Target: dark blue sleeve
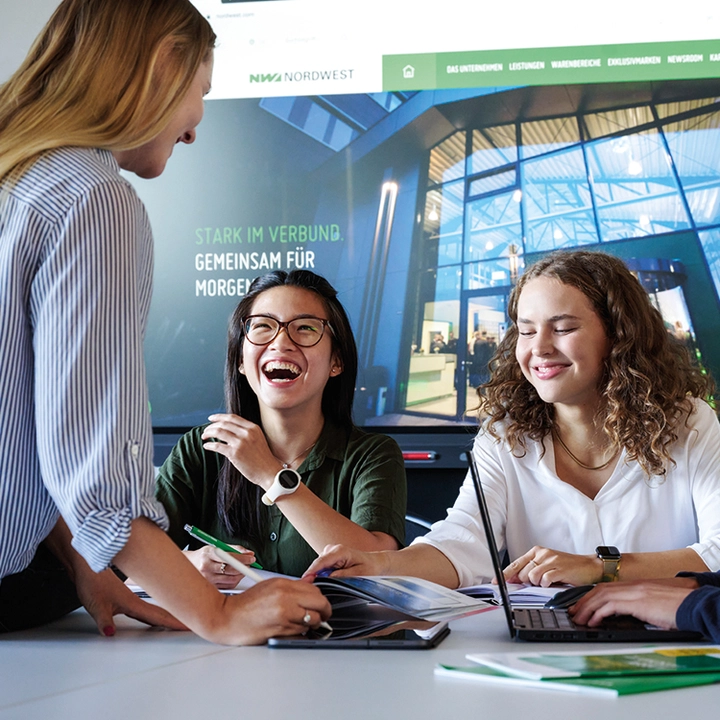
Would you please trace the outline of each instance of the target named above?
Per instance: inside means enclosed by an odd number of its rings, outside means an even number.
[[[690,593],[681,604],[676,613],[676,624],[679,630],[690,630],[700,632],[715,642],[720,642],[720,588],[709,585],[705,585]]]
[[[720,572],[681,572],[676,575],[676,577],[694,577],[700,586],[711,586],[720,587]]]

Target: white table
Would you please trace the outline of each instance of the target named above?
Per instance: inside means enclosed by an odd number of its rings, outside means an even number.
[[[609,699],[519,688],[507,688],[433,676],[435,663],[464,664],[466,652],[560,648],[557,644],[511,643],[502,614],[496,610],[454,622],[450,636],[435,650],[291,650],[262,647],[232,648],[214,646],[188,633],[150,630],[135,621],[118,617],[119,632],[113,639],[99,636],[89,616],[81,610],[46,628],[0,636],[0,720],[46,718],[50,720],[123,720],[172,718],[180,720],[240,718],[337,720],[351,718],[434,720],[488,718],[540,720],[630,720],[713,717],[720,705],[720,685]],[[598,645],[564,644],[564,649],[592,648]]]

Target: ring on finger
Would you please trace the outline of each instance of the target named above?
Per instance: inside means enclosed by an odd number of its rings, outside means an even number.
[[[220,574],[225,574],[226,565],[227,564],[223,562],[220,566],[220,571],[219,569]]]
[[[531,559],[528,564],[532,564],[532,565],[536,566],[539,564],[533,559]]]
[[[304,614],[302,621],[305,626],[309,625],[311,621],[311,617],[310,613],[307,609]]]

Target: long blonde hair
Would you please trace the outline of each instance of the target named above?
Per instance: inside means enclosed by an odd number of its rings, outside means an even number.
[[[207,21],[188,0],[63,0],[35,42],[23,64],[0,89],[0,181],[19,178],[42,153],[62,146],[95,147],[113,150],[125,150],[141,146],[159,134],[167,124],[186,93],[200,65],[210,58],[215,42],[215,35]]]

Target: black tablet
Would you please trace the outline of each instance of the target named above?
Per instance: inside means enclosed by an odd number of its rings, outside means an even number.
[[[275,648],[373,649],[429,649],[437,646],[451,632],[446,622],[432,623],[415,620],[393,624],[392,626],[380,629],[375,629],[368,634],[350,636],[323,636],[319,633],[311,630],[305,635],[271,638],[267,641],[269,646]]]

